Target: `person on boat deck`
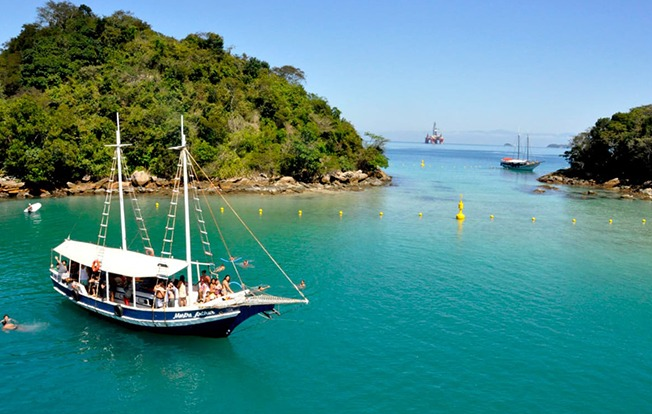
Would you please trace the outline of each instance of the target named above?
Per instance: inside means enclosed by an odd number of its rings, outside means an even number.
[[[212,278],[210,281],[208,296],[208,301],[215,299],[221,295],[222,290],[222,286],[219,281],[219,278]]]
[[[132,303],[136,304],[135,303],[133,299],[133,280],[130,278],[126,278],[124,289],[123,302],[124,300],[125,305],[129,306]]]
[[[79,269],[80,267],[78,262],[72,261],[70,263],[69,274],[70,279],[77,281],[79,280]]]
[[[2,330],[4,331],[15,330],[19,327],[18,326],[17,322],[11,318],[6,314],[5,314],[1,322],[2,324]]]
[[[99,286],[97,290],[97,295],[100,299],[104,301],[106,298],[107,289],[106,285],[106,281],[103,279],[102,278],[99,282]]]
[[[166,302],[168,307],[176,307],[176,302],[178,298],[178,290],[173,281],[171,279],[168,283],[166,291],[165,300],[165,304]]]
[[[211,273],[215,275],[218,279],[218,283],[219,281],[219,276],[218,272],[225,270],[225,266],[224,265],[220,265],[220,266],[214,269]],[[207,272],[206,270],[202,270],[202,272],[200,280],[204,277],[208,277]]]
[[[157,283],[157,284],[154,289],[155,297],[155,307],[158,308],[162,308],[164,304],[164,300],[166,295],[166,290],[164,284],[162,280]]]
[[[89,284],[88,282],[89,294],[92,296],[97,296],[98,294],[98,287],[99,283],[97,274],[96,273],[92,273],[90,277]]]
[[[207,299],[209,292],[209,282],[210,280],[208,276],[204,276],[200,279],[198,297],[198,302],[203,302]]]
[[[213,278],[208,276],[206,270],[202,270],[201,274],[200,281],[205,279],[207,280],[207,284],[209,284],[209,288],[213,280]]]
[[[88,287],[89,275],[88,271],[89,269],[85,265],[81,265],[81,269],[79,273],[79,282],[83,284],[86,287]]]
[[[57,258],[56,258],[58,266],[57,265],[57,270],[59,281],[63,280],[65,275],[69,272],[68,271],[65,260],[61,261]]]
[[[185,276],[181,275],[179,279],[177,289],[178,289],[179,305],[179,306],[183,307],[187,305],[187,293],[185,281]]]
[[[234,293],[229,284],[230,280],[230,275],[226,275],[223,280],[222,283],[222,293],[225,295],[230,293],[232,294]]]

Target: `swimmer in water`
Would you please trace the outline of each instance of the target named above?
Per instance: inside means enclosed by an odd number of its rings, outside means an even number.
[[[253,263],[252,265],[253,260],[244,260],[243,262],[239,263],[237,263],[238,266],[242,268],[254,268]]]
[[[18,326],[15,320],[11,319],[6,313],[1,321],[2,325],[2,330],[5,331],[15,330],[19,327]]]

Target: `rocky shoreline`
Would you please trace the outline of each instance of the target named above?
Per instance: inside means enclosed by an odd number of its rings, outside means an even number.
[[[574,177],[570,174],[568,169],[562,169],[542,176],[536,179],[544,184],[538,192],[545,192],[546,189],[555,189],[554,185],[562,185],[578,187],[587,187],[585,195],[599,195],[597,191],[607,191],[612,196],[615,194],[618,198],[625,199],[631,199],[652,200],[652,181],[647,181],[641,185],[630,185],[625,181],[618,178],[614,178],[604,182],[600,182]]]
[[[212,182],[218,190],[227,193],[255,193],[275,195],[280,194],[294,194],[308,192],[359,191],[372,187],[386,186],[391,183],[392,178],[380,169],[372,174],[368,174],[358,171],[336,172],[322,176],[318,181],[310,183],[297,182],[293,177],[269,177],[263,174],[255,176],[218,180]],[[28,188],[24,182],[6,177],[0,177],[0,198],[67,197],[65,196],[103,194],[109,185],[109,180],[91,181],[90,177],[85,177],[82,181],[73,183],[69,182],[65,188],[60,188],[50,191],[43,189]],[[164,194],[169,194],[172,188],[172,180],[155,177],[144,171],[136,171],[131,177],[131,181],[123,183],[127,188],[132,187],[139,193]],[[216,191],[208,181],[202,181],[199,186],[208,191]]]

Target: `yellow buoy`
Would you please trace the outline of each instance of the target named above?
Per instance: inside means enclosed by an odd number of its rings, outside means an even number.
[[[259,214],[262,215],[263,213],[263,209],[261,209],[263,208],[259,209]]]
[[[383,216],[383,214],[382,210],[379,214],[379,215],[382,219]]]
[[[423,216],[422,212],[419,212],[418,215],[420,218]]]
[[[459,211],[455,218],[460,221],[461,221],[465,220],[465,216],[463,212],[464,204],[462,200],[462,193],[460,196],[460,200],[458,204],[458,207]]]
[[[425,165],[424,160],[422,160],[421,163],[421,167],[424,167]]]
[[[645,224],[646,224],[646,219],[644,219],[646,218],[642,219],[642,223]]]
[[[343,214],[343,212],[341,209],[339,212],[339,213],[340,218]]]
[[[490,215],[489,217],[492,221],[494,219],[494,215]]]
[[[302,210],[298,210],[298,215],[301,216],[302,216]]]
[[[609,219],[609,224],[612,224],[613,223],[613,219]]]
[[[157,209],[159,208],[159,204],[157,201],[155,205]]]
[[[572,220],[573,225],[574,224],[576,223],[576,219],[574,217]]]
[[[535,222],[537,220],[535,219],[537,218],[533,217],[531,218],[532,222]]]
[[[221,213],[225,212],[224,211],[224,207],[221,207],[220,210]]]

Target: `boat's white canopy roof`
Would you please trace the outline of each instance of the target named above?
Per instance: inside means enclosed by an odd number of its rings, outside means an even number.
[[[132,277],[141,277],[170,276],[187,268],[187,262],[176,259],[156,257],[137,252],[108,247],[102,247],[92,243],[76,241],[68,239],[53,249],[55,252],[90,268],[95,260],[101,260],[101,270],[111,273]]]

